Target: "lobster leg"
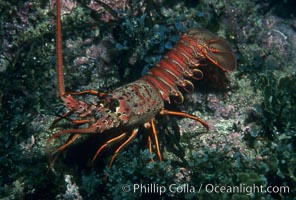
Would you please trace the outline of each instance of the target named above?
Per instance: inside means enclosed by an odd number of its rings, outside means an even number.
[[[79,125],[83,124],[88,123],[91,121],[87,119],[83,119],[85,120],[69,120],[74,124]]]
[[[148,145],[150,154],[152,155],[153,151],[152,146],[152,142],[150,134],[148,137]],[[151,156],[151,161],[154,162],[154,160]]]
[[[84,91],[76,92],[71,92],[68,94],[75,95],[82,95],[86,94],[97,95],[99,94],[99,92],[95,90],[82,90]]]
[[[86,95],[84,94],[94,95],[102,98],[103,97],[104,97],[108,94],[104,92],[100,92],[96,90],[82,90],[84,91],[74,92],[69,92],[69,94],[74,95]]]
[[[149,122],[151,123],[152,131],[154,138],[156,149],[159,160],[161,161],[163,160],[160,149],[159,144],[157,132],[155,125],[155,120],[154,118]]]
[[[128,139],[122,144],[118,147],[113,155],[109,164],[110,169],[111,168],[114,161],[119,152],[128,144],[134,139],[137,134],[138,130],[139,129],[134,129]]]
[[[63,130],[57,133],[56,133],[49,138],[49,142],[51,140],[59,137],[66,134],[85,134],[96,133],[97,128],[95,127],[97,126],[92,126],[88,128],[79,129],[75,129]]]
[[[55,134],[48,139],[48,142],[63,135],[68,134],[74,134],[73,137],[68,140],[65,144],[61,146],[52,153],[53,154],[55,154],[61,152],[71,144],[78,138],[80,134],[84,134],[95,133],[96,129],[96,127],[89,127],[91,128],[79,129],[75,129],[63,130]]]
[[[74,134],[65,144],[61,146],[52,153],[52,154],[56,154],[63,151],[64,150],[77,139],[80,135],[81,134]]]
[[[115,142],[120,140],[124,138],[125,136],[126,138],[126,132],[125,132],[120,135],[107,141],[107,142],[98,149],[91,162],[92,166],[93,165],[95,160],[96,160],[97,157],[104,148],[114,143]]]
[[[61,146],[52,153],[53,157],[51,160],[50,164],[48,169],[50,169],[53,165],[58,157],[59,157],[60,153],[64,150],[76,140],[79,136],[79,134],[74,134],[74,135],[70,137],[68,141],[63,145]]]
[[[68,94],[75,95],[84,95],[86,94],[98,96],[99,98],[103,98],[107,96],[107,93],[103,92],[100,92],[96,90],[82,90],[84,91],[75,92],[71,92]]]
[[[187,118],[193,119],[199,122],[208,130],[209,130],[209,126],[208,123],[201,119],[196,116],[188,114],[188,113],[173,111],[171,111],[163,109],[164,110],[161,110],[160,114],[165,115],[172,115],[179,116]]]
[[[96,127],[88,127],[90,128],[79,129],[75,129],[63,130],[55,134],[48,139],[48,142],[54,139],[63,136],[61,135],[70,134],[75,134],[71,136],[70,137],[67,142],[58,148],[52,153],[53,157],[50,164],[49,169],[51,168],[55,161],[58,157],[61,152],[63,151],[77,139],[81,134],[85,134],[94,133],[96,132]]]

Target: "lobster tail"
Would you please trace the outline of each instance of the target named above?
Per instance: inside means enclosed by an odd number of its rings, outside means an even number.
[[[210,32],[207,30],[199,28],[200,29],[195,29],[191,30],[187,33],[188,37],[192,38],[193,39],[198,43],[204,43],[204,56],[206,56],[211,62],[219,67],[223,70],[228,71],[235,71],[237,65],[235,57],[230,46],[227,41]]]
[[[192,83],[188,80],[185,79],[188,77],[199,80],[203,78],[203,72],[197,68],[205,61],[208,60],[220,68],[225,71],[234,71],[236,68],[236,61],[233,53],[228,43],[214,34],[204,29],[193,29],[183,36],[179,42],[175,46],[166,56],[142,78],[150,83],[155,88],[165,101],[170,102],[170,96],[178,97],[177,102],[182,103],[184,98],[178,88],[179,87],[183,87],[185,91],[189,92],[193,91],[194,87]]]

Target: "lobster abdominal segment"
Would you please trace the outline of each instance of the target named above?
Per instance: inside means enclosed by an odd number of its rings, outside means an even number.
[[[143,77],[140,79],[148,81],[152,85],[156,87],[159,94],[161,95],[162,99],[170,103],[170,96],[178,96],[182,95],[179,90],[177,86],[185,87],[189,84],[191,88],[192,83],[184,78],[185,77],[193,76],[194,72],[194,68],[198,67],[201,60],[205,60],[206,58],[202,53],[202,49],[198,48],[194,41],[186,35],[184,35],[181,40],[181,41],[177,43],[173,49],[154,67]],[[190,62],[194,59],[194,65]]]

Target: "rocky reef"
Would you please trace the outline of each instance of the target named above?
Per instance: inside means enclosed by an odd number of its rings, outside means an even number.
[[[111,0],[62,0],[62,12],[65,82],[67,91],[77,91],[89,89],[104,91],[111,91],[142,76],[168,52],[186,31],[195,27],[205,28],[227,40],[234,51],[238,64],[238,69],[216,81],[207,79],[194,82],[195,88],[193,93],[184,93],[185,101],[181,104],[167,106],[175,109],[199,116],[210,124],[210,130],[206,131],[200,124],[189,119],[176,118],[171,116],[159,117],[157,121],[161,149],[164,158],[164,162],[159,162],[156,155],[150,155],[144,129],[140,129],[138,136],[117,158],[113,167],[109,170],[108,163],[115,148],[106,149],[96,161],[95,166],[91,167],[90,162],[94,153],[104,141],[99,135],[84,135],[59,157],[53,166],[49,167],[51,150],[67,141],[67,137],[56,140],[52,144],[48,144],[48,138],[59,130],[67,128],[68,124],[52,127],[53,121],[67,110],[58,97],[57,87],[56,36],[56,9],[54,0],[46,1],[8,1],[0,0],[0,30],[1,35],[0,72],[0,199],[166,199],[170,198],[185,199],[294,199],[296,195],[296,158],[295,154],[296,114],[296,70],[296,21],[295,2],[291,0],[282,1],[268,0],[261,1],[219,0],[196,1],[192,0],[127,0],[123,1]]]

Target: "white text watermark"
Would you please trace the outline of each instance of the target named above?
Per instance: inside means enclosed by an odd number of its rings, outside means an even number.
[[[161,195],[165,193],[173,193],[171,194],[180,193],[199,193],[202,191],[208,193],[237,193],[249,195],[256,193],[278,193],[287,194],[290,192],[290,188],[287,186],[266,186],[253,184],[253,185],[240,184],[238,185],[226,185],[204,184],[196,185],[184,184],[180,185],[178,184],[162,185],[153,183],[151,184],[145,184],[138,183],[134,184],[123,184],[121,188],[123,192],[137,193],[150,194],[157,194]]]

